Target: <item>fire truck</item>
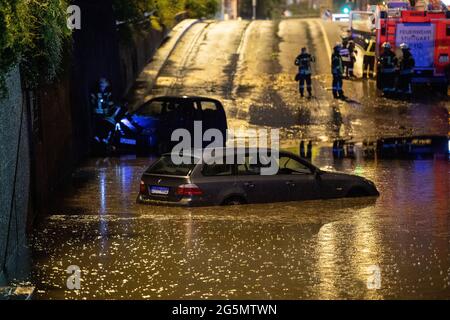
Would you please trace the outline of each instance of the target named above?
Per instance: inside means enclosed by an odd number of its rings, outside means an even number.
[[[361,51],[359,55],[360,61],[366,55],[374,54],[377,58],[382,50],[381,46],[385,42],[389,42],[398,55],[400,52],[399,47],[401,43],[407,43],[415,60],[414,75],[412,81],[413,85],[431,84],[435,88],[446,94],[450,81],[450,12],[444,3],[440,1],[433,0],[432,2],[416,4],[414,9],[409,2],[403,1],[388,2],[386,6],[382,8],[378,6],[374,11],[350,13],[350,28],[351,36]],[[368,51],[371,43],[375,45],[371,48],[372,52]],[[382,83],[377,83],[378,87],[382,87]]]

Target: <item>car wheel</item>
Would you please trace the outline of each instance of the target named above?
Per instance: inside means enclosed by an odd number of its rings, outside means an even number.
[[[364,188],[362,187],[353,187],[348,191],[347,196],[348,198],[359,197],[365,197],[370,195],[368,191]]]
[[[227,199],[223,202],[223,205],[228,206],[241,205],[246,203],[246,202],[243,198],[236,196],[235,197],[231,197]]]

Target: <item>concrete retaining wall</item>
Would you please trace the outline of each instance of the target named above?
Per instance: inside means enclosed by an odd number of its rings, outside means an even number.
[[[0,286],[15,278],[21,278],[21,274],[27,274],[27,263],[23,263],[23,259],[27,259],[26,240],[26,231],[29,202],[30,170],[29,128],[28,113],[23,103],[20,77],[17,67],[10,74],[7,81],[9,94],[7,98],[0,100]]]
[[[71,175],[76,163],[73,148],[73,126],[76,125],[73,121],[71,108],[72,106],[70,98],[71,94],[71,87],[69,77],[67,74],[59,81],[47,86],[41,88],[32,94],[36,97],[35,102],[27,96],[30,107],[30,115],[37,118],[32,119],[32,128],[30,137],[32,144],[31,152],[33,160],[31,170],[32,210],[29,223],[33,223],[33,219],[38,215],[48,213],[51,206],[51,201],[66,184],[70,182]]]
[[[123,81],[121,96],[125,95],[132,87],[136,79],[145,66],[147,65],[163,41],[167,33],[165,28],[158,30],[153,29],[144,23],[143,25],[135,26],[133,35],[129,38],[124,35],[120,42],[119,49],[121,78]]]

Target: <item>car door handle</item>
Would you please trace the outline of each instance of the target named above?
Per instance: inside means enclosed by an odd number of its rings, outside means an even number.
[[[250,188],[254,188],[255,186],[255,184],[251,182],[248,182],[244,183],[244,186]]]
[[[292,181],[286,181],[286,185],[291,186],[289,187],[294,187],[297,185]]]

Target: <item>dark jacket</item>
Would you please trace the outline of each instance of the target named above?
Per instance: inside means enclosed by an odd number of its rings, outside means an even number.
[[[403,51],[403,55],[399,60],[399,68],[401,73],[408,73],[412,72],[414,67],[415,67],[415,61],[410,51]]]
[[[395,53],[390,50],[385,50],[378,59],[381,69],[382,72],[394,72],[397,64],[397,58],[395,54]]]
[[[298,66],[299,70],[299,74],[303,75],[307,75],[311,74],[311,62],[314,62],[315,60],[313,56],[307,53],[303,53],[298,56],[297,57],[295,61],[295,65]]]
[[[342,75],[343,73],[343,65],[342,58],[340,54],[335,52],[335,53],[332,54],[331,61],[331,71],[333,75]]]

